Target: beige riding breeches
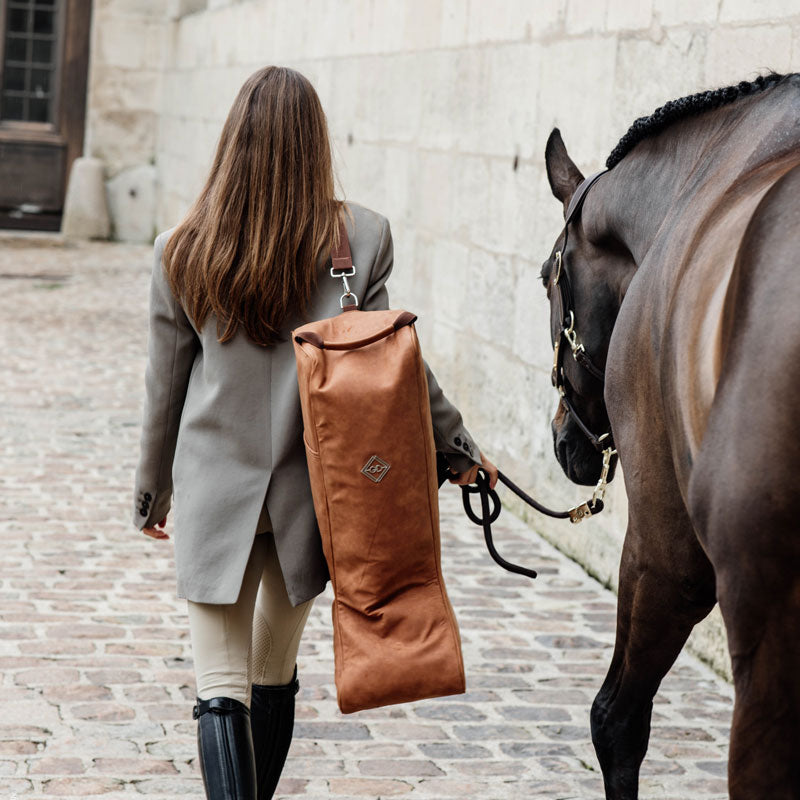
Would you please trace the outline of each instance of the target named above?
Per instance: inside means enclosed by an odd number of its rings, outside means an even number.
[[[209,604],[187,600],[187,604],[197,695],[201,699],[222,696],[238,699],[250,707],[251,684],[278,685],[288,683],[292,678],[301,636],[314,599],[293,607],[289,599],[277,557],[271,524],[265,507],[262,511],[237,602],[230,604]]]

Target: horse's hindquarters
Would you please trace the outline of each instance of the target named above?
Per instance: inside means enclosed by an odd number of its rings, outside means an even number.
[[[752,217],[742,241],[726,303],[721,375],[703,442],[694,465],[689,488],[689,505],[693,523],[715,569],[719,602],[726,625],[737,693],[731,742],[730,781],[731,798],[773,797],[800,798],[800,769],[797,756],[800,739],[800,561],[800,391],[800,272],[797,267],[800,239],[800,175],[799,166],[782,177],[764,197]]]

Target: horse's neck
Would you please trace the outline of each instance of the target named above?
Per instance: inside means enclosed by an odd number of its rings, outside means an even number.
[[[677,122],[659,135],[643,141],[603,180],[607,185],[602,202],[607,225],[628,248],[639,266],[646,265],[649,258],[656,262],[664,239],[674,241],[676,224],[700,227],[704,219],[700,214],[713,213],[730,200],[737,200],[745,193],[756,194],[796,163],[800,134],[797,120],[800,109],[800,92],[793,82],[764,95],[755,95],[728,106]]]
[[[628,335],[650,343],[657,336],[656,359],[651,358],[652,400],[663,407],[674,453],[681,453],[681,461],[690,465],[704,435],[707,419],[720,374],[723,353],[721,335],[723,311],[739,245],[751,215],[770,186],[798,161],[797,104],[749,101],[750,110],[733,106],[681,123],[650,142],[644,142],[609,175],[610,179],[619,168],[613,193],[617,206],[608,212],[639,268],[631,299],[639,308],[638,320],[628,315]],[[641,366],[642,352],[628,345],[628,360]]]

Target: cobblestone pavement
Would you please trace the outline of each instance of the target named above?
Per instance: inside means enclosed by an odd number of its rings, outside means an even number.
[[[191,708],[195,695],[185,602],[175,597],[171,539],[157,542],[136,531],[129,522],[133,474],[137,457],[146,345],[145,319],[151,248],[97,243],[74,246],[36,246],[0,238],[0,307],[2,311],[2,445],[0,452],[0,800],[30,796],[202,797]],[[507,512],[495,529],[502,553],[540,569],[536,582],[500,571],[485,553],[480,530],[462,516],[459,490],[449,485],[441,490],[444,571],[462,632],[469,690],[463,695],[341,716],[335,703],[329,593],[317,599],[301,648],[296,734],[280,788],[281,798],[601,798],[602,782],[589,738],[588,711],[610,658],[616,598]],[[725,765],[732,693],[730,687],[694,658],[683,654],[664,684],[653,711],[653,737],[642,775],[643,798],[724,798]]]

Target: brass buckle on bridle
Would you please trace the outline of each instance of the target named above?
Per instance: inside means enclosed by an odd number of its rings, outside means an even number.
[[[554,355],[553,364],[551,372],[551,381],[554,388],[559,388],[558,376],[560,347],[561,343],[561,336],[559,335],[556,339],[554,345]]]
[[[562,253],[559,249],[554,255],[556,272],[553,282],[553,286],[557,285],[561,276],[562,262]]]
[[[569,518],[571,523],[576,524],[602,510],[612,458],[617,455],[616,449],[610,447],[603,450],[603,462],[600,477],[594,491],[591,499],[569,510]],[[610,434],[606,433],[601,437],[601,440]]]

